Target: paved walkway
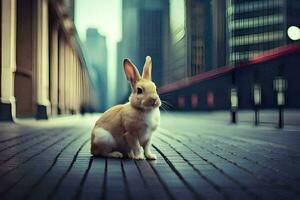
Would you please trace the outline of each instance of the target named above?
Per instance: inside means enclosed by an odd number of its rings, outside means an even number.
[[[40,122],[22,121],[17,124],[0,124],[0,199],[138,199],[269,199],[300,199],[300,131],[293,129],[278,130],[268,127],[261,127],[255,128],[248,125],[241,125],[235,126],[222,122],[210,120],[202,120],[200,116],[182,113],[176,114],[163,114],[162,119],[162,124],[153,141],[153,150],[159,158],[155,161],[139,161],[120,159],[92,158],[89,152],[90,144],[90,131],[96,118],[92,117],[78,117],[66,119],[56,119],[49,122]]]

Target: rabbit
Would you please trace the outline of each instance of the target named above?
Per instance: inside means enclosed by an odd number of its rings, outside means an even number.
[[[148,159],[153,160],[157,159],[156,155],[150,152],[151,138],[153,133],[159,125],[160,121],[160,111],[161,101],[157,93],[156,86],[152,81],[151,75],[152,67],[152,61],[150,56],[147,56],[144,66],[142,76],[140,74],[135,65],[128,59],[124,59],[123,63],[124,71],[131,87],[131,94],[127,103],[114,106],[107,110],[103,114],[97,121],[92,131],[91,140],[91,152],[93,156],[100,156],[118,158],[127,157],[131,159]]]

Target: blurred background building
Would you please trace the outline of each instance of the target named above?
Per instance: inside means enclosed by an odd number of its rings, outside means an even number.
[[[117,48],[118,56],[117,55],[118,63],[118,76],[117,97],[121,102],[128,101],[129,87],[123,71],[122,62],[124,58],[129,58],[134,62],[141,73],[142,71],[146,56],[151,55],[153,62],[153,68],[152,77],[158,87],[162,85],[162,76],[164,64],[164,56],[165,56],[168,32],[168,26],[167,22],[168,14],[168,1],[154,0],[128,0],[122,2],[122,41],[120,41]]]
[[[89,71],[90,71],[90,75],[97,90],[95,90],[95,96],[98,100],[97,103],[98,101],[97,111],[102,111],[103,113],[107,107],[107,86],[108,82],[107,79],[108,75],[107,70],[108,66],[107,59],[107,52],[106,37],[100,34],[96,28],[88,28],[86,32],[86,39],[84,44],[84,48],[86,52],[86,56],[89,61],[90,66]]]
[[[287,29],[292,25],[300,27],[300,3],[296,0],[274,0],[254,1],[228,0],[226,5],[228,28],[228,53],[229,63],[237,63],[241,61],[246,60],[252,57],[260,54],[267,50],[273,49],[277,47],[289,44],[293,41],[288,38]]]
[[[276,105],[276,93],[272,82],[279,77],[287,81],[286,105],[290,107],[299,107],[300,97],[297,63],[299,51],[300,28],[300,5],[298,0],[148,0],[87,0],[1,0],[1,68],[0,72],[1,78],[1,100],[0,113],[1,119],[12,119],[16,117],[30,117],[45,118],[59,114],[69,114],[88,111],[103,111],[114,104],[127,101],[130,90],[123,71],[123,58],[130,58],[141,72],[147,55],[153,58],[153,80],[158,87],[163,100],[169,101],[176,109],[193,110],[202,110],[227,109],[230,105],[230,91],[235,88],[242,109],[252,107],[253,85],[260,85],[262,98],[261,107],[273,109]],[[98,22],[103,22],[100,27]]]
[[[171,103],[176,109],[189,110],[203,110],[226,109],[230,108],[230,92],[233,87],[238,90],[239,107],[248,109],[254,106],[253,99],[253,92],[254,84],[261,86],[261,93],[263,100],[261,104],[262,108],[273,108],[277,107],[276,92],[272,84],[277,76],[287,81],[289,86],[284,97],[286,107],[300,107],[296,101],[300,100],[300,91],[296,88],[299,83],[293,73],[299,73],[296,62],[299,52],[299,41],[300,37],[299,20],[299,1],[295,0],[266,0],[262,1],[256,0],[229,0],[225,1],[211,0],[194,0],[182,1],[169,0],[169,49],[167,55],[168,62],[164,67],[163,79],[165,84],[159,90],[163,98]]]
[[[41,1],[29,0],[2,0],[0,9],[1,15],[1,39],[0,98],[0,120],[9,121],[13,120],[17,117],[35,117],[38,119],[46,119],[50,116],[54,116],[60,114],[75,114],[81,111],[89,110],[93,108],[94,99],[91,91],[93,87],[92,83],[86,69],[86,64],[72,19],[73,15],[74,2],[70,1],[40,0]]]
[[[188,1],[182,0],[169,0],[169,7],[168,26],[170,27],[169,32],[168,50],[163,77],[164,84],[196,75],[202,72],[208,71],[215,68],[226,64],[226,13],[225,11],[226,1],[212,0],[192,0]]]
[[[128,57],[135,63],[141,72],[143,67],[145,56],[151,55],[153,59],[153,79],[157,86],[163,91],[171,85],[189,84],[191,80],[200,79],[208,74],[217,73],[219,68],[221,72],[225,67],[237,66],[265,53],[270,53],[269,50],[276,52],[276,48],[296,42],[288,38],[287,29],[292,25],[299,26],[298,17],[298,11],[299,7],[296,0],[289,1],[283,0],[267,1],[211,0],[123,0],[121,12],[122,37],[116,46],[116,79],[117,86],[115,91],[110,91],[116,93],[116,102],[127,102],[130,90],[123,71],[122,62],[124,58]],[[210,102],[211,109],[216,108],[214,103],[215,99],[223,98],[224,102],[220,104],[219,109],[225,108],[228,97],[224,96],[216,98],[214,90],[204,91],[202,102]],[[199,92],[195,91],[187,102],[192,101],[196,102],[200,101]],[[172,99],[176,105],[182,100],[181,95],[177,94]],[[233,74],[227,84],[229,91],[235,79]],[[215,84],[212,88],[219,88]],[[271,96],[272,89],[267,96]],[[168,95],[162,92],[163,95]]]

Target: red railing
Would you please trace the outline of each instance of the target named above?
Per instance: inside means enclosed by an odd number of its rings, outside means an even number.
[[[201,73],[195,76],[174,82],[163,86],[158,89],[158,92],[161,94],[167,93],[176,90],[188,87],[195,84],[205,80],[213,78],[227,73],[233,71],[231,70],[249,66],[250,66],[254,64],[262,63],[291,53],[300,51],[300,44],[291,44],[293,45],[289,45],[280,47],[267,51],[262,54],[249,59],[248,61],[237,64],[235,67],[231,65],[220,67],[216,69],[206,72]]]

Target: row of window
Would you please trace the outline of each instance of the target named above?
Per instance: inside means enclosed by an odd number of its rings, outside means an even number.
[[[230,53],[229,59],[231,63],[236,62],[244,60],[248,60],[248,59],[262,54],[267,51],[263,50],[252,50],[254,51],[250,51],[234,52]],[[272,49],[269,50],[272,51]]]
[[[204,69],[205,58],[204,57],[204,46],[202,45],[193,45],[191,50],[191,70],[190,75],[192,76],[197,74],[203,71]]]
[[[231,53],[229,57],[230,61],[232,62],[236,62],[244,60],[248,60],[250,58],[258,55],[262,53],[264,51],[247,51],[245,52],[239,52]]]
[[[254,44],[266,42],[271,41],[284,39],[284,32],[282,31],[274,31],[276,32],[271,32],[263,33],[248,35],[243,36],[233,37],[229,39],[229,45],[230,47],[239,45]]]
[[[277,24],[273,24],[260,27],[250,28],[240,29],[236,29],[231,31],[231,36],[234,37],[248,35],[256,34],[266,32],[272,32],[282,30],[284,29],[284,25],[281,23]]]
[[[242,19],[236,20],[229,20],[229,24],[228,26],[229,30],[239,29],[246,28],[257,27],[262,26],[276,24],[285,22],[284,21],[284,17],[281,13],[277,15],[262,16],[251,18]]]
[[[231,2],[229,2],[229,4],[227,8],[227,15],[231,15],[237,13],[242,13],[250,11],[255,11],[261,9],[266,9],[276,7],[283,7],[284,5],[284,0],[263,0],[249,1],[241,0],[239,1],[235,0],[231,0]]]
[[[203,71],[203,68],[205,64],[204,53],[205,55],[205,49],[204,42],[205,38],[204,37],[204,33],[203,29],[198,27],[204,27],[205,25],[204,19],[205,9],[204,4],[196,1],[192,1],[191,4],[191,43],[192,41],[191,48],[191,64],[190,75],[192,76],[198,74]]]
[[[263,50],[263,51],[275,48],[280,46],[283,45],[283,40],[274,40],[276,41],[267,42],[256,44],[246,45],[242,45],[231,47],[230,51],[232,52],[236,52],[253,51],[259,51]]]
[[[283,8],[279,7],[275,7],[275,8],[262,9],[258,10],[254,10],[246,12],[239,13],[235,13],[231,16],[232,18],[232,19],[236,20],[248,18],[253,18],[262,16],[277,15],[281,13]]]

